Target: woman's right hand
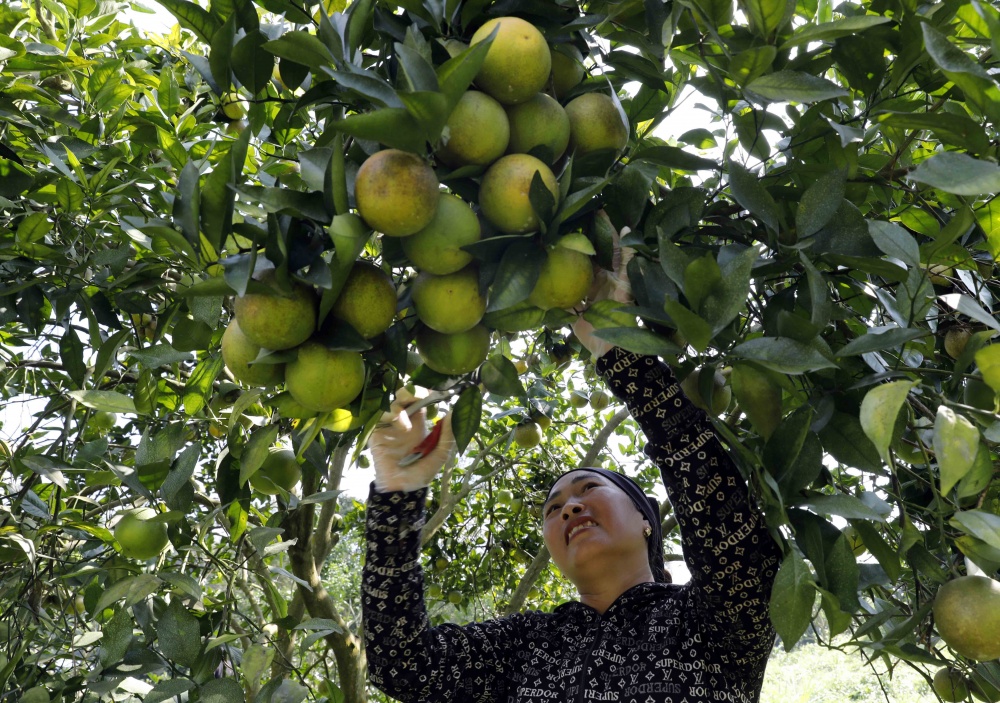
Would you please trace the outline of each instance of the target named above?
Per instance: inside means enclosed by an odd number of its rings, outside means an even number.
[[[398,393],[388,412],[384,414],[380,422],[370,437],[368,445],[372,452],[375,475],[375,487],[378,492],[412,491],[427,487],[444,466],[455,446],[450,413],[441,418],[438,441],[435,446],[427,448],[423,456],[405,466],[400,466],[400,461],[414,453],[418,447],[428,436],[426,425],[426,410],[422,409],[411,416],[405,410],[418,399],[403,387]]]
[[[593,284],[587,298],[588,307],[601,300],[611,300],[626,305],[633,304],[633,297],[627,273],[627,265],[636,252],[634,248],[623,249],[620,245],[621,236],[628,233],[627,227],[613,236],[613,271],[608,271],[595,265],[596,272]],[[582,345],[590,351],[592,358],[598,359],[615,345],[595,335],[593,326],[581,315],[572,326],[575,335]]]

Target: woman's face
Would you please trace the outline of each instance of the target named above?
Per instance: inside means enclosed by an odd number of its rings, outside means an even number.
[[[648,563],[646,538],[643,532],[647,523],[626,493],[600,474],[584,471],[575,471],[564,476],[557,481],[543,507],[543,537],[554,562],[571,581],[577,584],[578,578],[608,568],[629,568]]]

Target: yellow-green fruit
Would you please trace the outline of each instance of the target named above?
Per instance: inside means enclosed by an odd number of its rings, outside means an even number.
[[[970,693],[967,678],[959,671],[946,666],[937,671],[933,678],[932,687],[942,701],[954,703],[966,700]]]
[[[434,564],[434,568],[436,572],[444,572],[447,568],[449,564],[449,560],[444,557],[440,557],[435,560]]]
[[[331,310],[333,316],[348,323],[365,339],[370,339],[384,332],[392,325],[396,311],[396,291],[390,276],[380,268],[368,262],[358,261],[353,266]]]
[[[507,115],[510,126],[510,137],[507,151],[511,153],[526,153],[533,152],[548,163],[552,163],[561,157],[569,144],[570,134],[569,118],[564,108],[552,97],[543,93],[538,93],[526,102],[507,108]]]
[[[258,276],[260,281],[271,287],[273,294],[250,293],[234,298],[234,310],[241,331],[250,342],[269,350],[282,350],[297,346],[309,338],[316,327],[316,300],[312,291],[303,285],[293,284],[290,292],[286,293],[278,288],[273,269]]]
[[[571,101],[565,109],[569,118],[571,134],[570,147],[576,154],[581,155],[601,150],[612,150],[616,153],[624,149],[628,141],[628,129],[617,107],[611,97],[603,93],[590,92],[580,96]]]
[[[593,282],[593,267],[589,256],[578,251],[557,245],[548,251],[537,281],[527,300],[530,304],[545,310],[557,308],[566,309],[576,306],[584,299]]]
[[[970,575],[951,580],[940,587],[934,601],[933,610],[936,627],[943,640],[953,649],[963,656],[973,660],[984,661],[1000,658],[1000,583],[985,576]]]
[[[283,491],[291,491],[299,481],[301,477],[301,468],[293,452],[287,449],[272,447],[260,468],[250,477],[249,481],[253,488],[262,493],[275,496]]]
[[[732,397],[732,388],[726,384],[726,379],[719,371],[715,371],[710,407],[703,398],[699,390],[699,380],[702,369],[697,369],[687,376],[680,384],[681,388],[692,404],[715,415],[719,415],[728,408]]]
[[[474,45],[488,38],[495,28],[499,28],[475,80],[478,87],[503,104],[516,104],[528,100],[536,93],[542,90],[549,79],[551,68],[551,58],[548,46],[542,34],[530,22],[514,17],[500,17],[488,21],[473,34],[470,45]]]
[[[371,156],[360,166],[355,183],[355,195],[358,212],[368,225],[387,236],[400,237],[411,235],[426,226],[434,216],[440,195],[438,179],[431,168],[417,155],[395,149],[386,149]]]
[[[594,410],[601,411],[608,407],[610,403],[610,395],[602,391],[593,391],[589,398],[589,404]]]
[[[427,594],[429,598],[436,599],[440,599],[443,595],[443,590],[441,586],[437,584],[431,584],[427,590]]]
[[[731,376],[732,390],[751,424],[763,438],[768,439],[782,421],[782,390],[766,372],[748,364],[735,364]]]
[[[90,416],[89,425],[101,432],[106,432],[115,426],[117,419],[117,414],[109,411],[96,411]]]
[[[963,327],[952,327],[946,332],[944,340],[944,345],[946,353],[954,359],[957,359],[965,349],[969,340],[972,336],[970,331]]]
[[[242,331],[236,318],[232,318],[222,337],[221,344],[222,357],[226,367],[238,381],[251,386],[269,387],[281,383],[284,377],[284,364],[251,364],[257,357],[261,348],[246,337]]]
[[[426,365],[433,370],[444,375],[455,376],[471,372],[480,366],[485,360],[489,351],[490,334],[488,329],[480,324],[466,331],[450,334],[443,334],[426,327],[421,328],[416,335],[416,346]]]
[[[548,430],[552,423],[551,418],[543,413],[536,411],[532,411],[529,415],[531,420],[538,424],[543,432]]]
[[[481,229],[478,218],[469,205],[457,195],[443,194],[440,199],[437,211],[433,219],[425,228],[414,234],[401,240],[404,253],[418,270],[437,275],[443,275],[456,272],[468,265],[473,259],[472,255],[461,248],[479,241],[481,237]]]
[[[513,439],[521,448],[528,449],[536,447],[541,441],[541,428],[535,423],[530,421],[517,425],[513,432]]]
[[[364,387],[365,373],[364,361],[359,353],[341,350],[332,350],[317,342],[307,342],[298,349],[297,358],[286,365],[285,378],[286,389],[299,404],[312,411],[325,412],[344,407],[353,401]]]
[[[550,48],[552,89],[555,97],[561,99],[584,80],[586,74],[583,62],[583,55],[574,45],[566,43]]]
[[[435,154],[446,164],[453,167],[468,165],[488,165],[504,154],[508,146],[510,131],[507,114],[500,103],[483,92],[470,90],[462,95],[447,121],[441,146]]]
[[[559,197],[559,188],[557,180],[549,167],[539,159],[526,154],[511,154],[498,159],[485,173],[480,184],[479,201],[484,216],[498,229],[507,233],[523,233],[539,229],[539,220],[532,206],[529,195],[531,183],[536,173],[540,174],[543,182],[557,204]]]
[[[249,105],[247,100],[235,92],[231,92],[222,97],[221,108],[224,115],[231,120],[240,120],[247,115]]]
[[[418,318],[431,329],[444,334],[452,334],[469,330],[478,324],[485,313],[486,300],[480,292],[478,272],[475,266],[469,266],[461,270],[450,274],[439,276],[423,273],[418,276],[413,286],[412,298]]]
[[[463,601],[463,597],[461,593],[456,591],[452,591],[447,594],[448,602],[454,605],[460,605]]]
[[[123,515],[114,528],[114,537],[121,547],[122,553],[128,557],[143,560],[152,558],[160,554],[168,543],[167,526],[163,523],[149,521],[158,514],[154,509],[146,507],[129,510]]]
[[[322,427],[333,432],[342,433],[356,429],[361,426],[361,418],[346,409],[339,408],[332,411],[328,420]]]
[[[576,392],[570,393],[569,402],[572,407],[579,409],[586,407],[589,403],[589,396]]]

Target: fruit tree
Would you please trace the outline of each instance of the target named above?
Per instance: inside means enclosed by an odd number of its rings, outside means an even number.
[[[580,314],[610,343],[666,359],[731,447],[784,550],[770,613],[785,648],[808,632],[879,664],[915,666],[942,696],[1000,700],[996,604],[1000,587],[1000,356],[997,261],[1000,251],[1000,10],[986,1],[587,0],[560,2],[453,0],[159,0],[172,19],[143,35],[117,0],[11,0],[0,7],[0,365],[4,391],[0,458],[0,690],[54,700],[367,701],[358,596],[365,490],[346,488],[367,467],[366,438],[401,386],[444,391],[461,451],[432,488],[424,542],[431,619],[457,621],[555,605],[569,596],[541,543],[537,509],[555,475],[573,465],[616,465],[655,491],[659,480],[624,409],[605,395],[570,327]],[[621,257],[635,303],[586,302]],[[667,503],[662,509],[671,559],[680,559]]]

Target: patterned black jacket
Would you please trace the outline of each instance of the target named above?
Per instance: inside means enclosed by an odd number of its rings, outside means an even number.
[[[646,454],[659,466],[680,527],[685,557],[693,578],[685,585],[642,583],[624,592],[603,615],[578,601],[564,603],[551,613],[529,612],[480,623],[430,627],[424,606],[419,547],[426,491],[370,494],[367,521],[367,558],[362,577],[366,651],[371,683],[400,701],[463,703],[615,701],[622,703],[746,703],[758,701],[766,662],[774,640],[767,605],[780,554],[748,492],[746,484],[714,433],[706,416],[686,399],[666,366],[658,360],[614,349],[599,360],[597,368],[615,394],[625,402],[647,436]]]

